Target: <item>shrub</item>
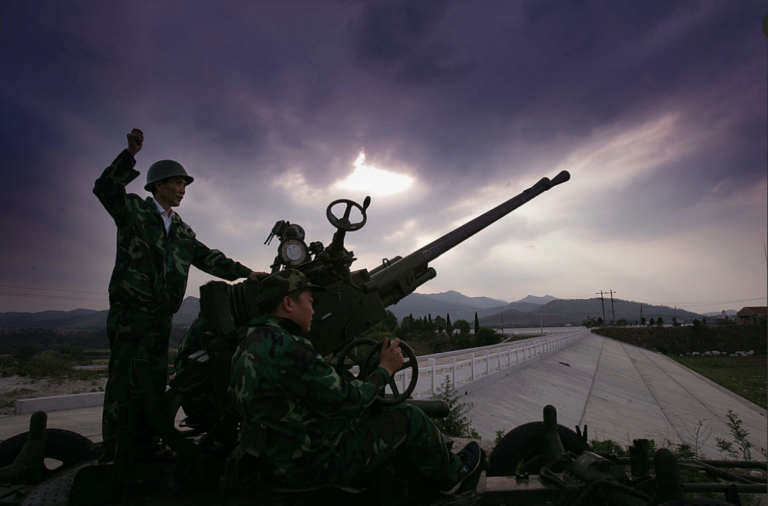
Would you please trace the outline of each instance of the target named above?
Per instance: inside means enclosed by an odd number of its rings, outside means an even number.
[[[434,421],[443,434],[453,437],[459,437],[481,439],[476,430],[471,425],[471,417],[469,413],[474,404],[459,402],[459,395],[453,385],[449,376],[446,376],[445,380],[439,388],[432,398],[438,400],[442,400],[448,404],[449,410],[448,416],[442,419],[435,419]]]

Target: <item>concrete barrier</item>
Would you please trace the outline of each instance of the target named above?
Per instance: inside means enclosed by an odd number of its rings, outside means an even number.
[[[20,399],[15,401],[15,414],[20,414],[33,413],[37,411],[43,411],[48,412],[64,410],[94,407],[102,405],[104,398],[104,392],[89,393],[44,397],[29,399]]]

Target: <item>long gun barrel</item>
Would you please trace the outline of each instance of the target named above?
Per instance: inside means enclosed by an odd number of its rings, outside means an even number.
[[[378,292],[384,307],[390,306],[414,291],[417,287],[435,277],[436,272],[428,263],[549,189],[570,179],[570,174],[566,171],[562,171],[553,179],[543,178],[530,188],[427,245],[403,258],[397,257],[370,271],[371,280],[362,286],[365,293]]]

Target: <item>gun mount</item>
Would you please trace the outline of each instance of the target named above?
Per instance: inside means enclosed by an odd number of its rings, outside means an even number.
[[[396,303],[436,276],[436,271],[429,263],[547,190],[570,179],[570,174],[563,170],[554,179],[543,178],[525,191],[419,249],[403,257],[398,256],[390,260],[384,259],[382,264],[369,271],[365,269],[349,270],[355,260],[353,253],[344,247],[345,234],[361,229],[365,225],[371,200],[367,196],[362,206],[350,200],[336,200],[327,207],[326,215],[331,224],[337,229],[329,246],[325,249],[321,243],[314,242],[306,246],[303,227],[281,220],[276,223],[265,244],[269,243],[274,236],[279,238],[278,254],[272,266],[273,272],[285,268],[294,268],[303,272],[315,283],[325,286],[326,291],[315,296],[315,312],[310,339],[321,354],[334,353],[386,317],[386,308]],[[337,217],[332,210],[340,204],[346,205],[342,217]],[[350,222],[351,212],[356,209],[362,217],[358,222]]]

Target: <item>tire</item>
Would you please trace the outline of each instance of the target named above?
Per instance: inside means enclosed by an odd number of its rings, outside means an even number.
[[[43,473],[43,479],[46,479],[62,470],[87,460],[95,458],[96,454],[92,447],[92,442],[87,438],[79,434],[64,429],[46,429],[45,469]],[[28,432],[24,432],[0,442],[0,468],[12,464],[21,451],[27,440]]]
[[[544,422],[532,422],[519,426],[506,434],[493,450],[489,461],[488,476],[513,476],[521,462],[525,465],[525,471],[529,473],[537,473],[540,467],[546,463],[541,461],[543,449]],[[566,451],[580,453],[588,449],[587,445],[582,441],[574,431],[558,424],[560,438]]]

